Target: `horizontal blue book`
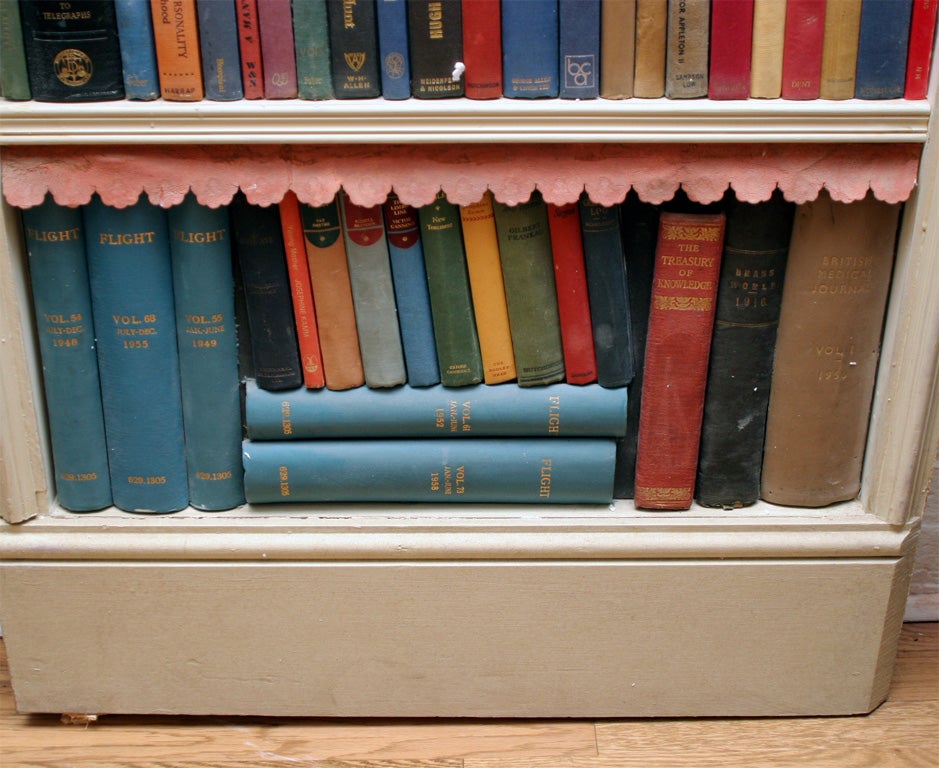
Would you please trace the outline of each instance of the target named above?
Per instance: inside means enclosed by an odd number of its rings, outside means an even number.
[[[855,90],[856,97],[862,99],[887,99],[902,98],[904,93],[908,45],[912,13],[912,0],[862,0],[860,34],[858,44]]]
[[[411,96],[409,47],[408,40],[408,21],[406,0],[377,0],[377,18],[382,97],[393,100],[407,99]]]
[[[599,97],[600,31],[600,0],[559,0],[559,58],[560,64],[559,97],[567,99],[594,99]]]
[[[247,436],[254,440],[273,440],[319,438],[418,437],[456,438],[525,436],[551,438],[598,436],[621,437],[626,433],[627,387],[611,389],[595,385],[579,386],[560,383],[538,387],[519,387],[515,384],[485,385],[449,388],[438,385],[426,388],[401,387],[383,390],[364,388],[340,391],[324,390],[298,390],[276,393],[264,391],[248,380],[245,399]]]
[[[225,101],[242,99],[244,95],[242,82],[235,0],[197,0],[196,7],[198,20],[199,38],[205,96],[208,100]]]
[[[608,504],[612,500],[615,442],[612,438],[581,438],[559,439],[517,437],[468,440],[461,439],[319,440],[258,442],[246,441],[243,445],[246,499],[251,503],[320,502],[393,502],[571,504]]]
[[[61,206],[48,197],[41,205],[23,210],[22,215],[37,328],[58,504],[75,512],[97,510],[112,504],[105,432],[85,248],[85,236],[80,209]]]
[[[504,96],[512,98],[552,98],[559,96],[559,35],[558,0],[509,0],[501,4]]]
[[[154,100],[160,96],[160,89],[153,34],[150,0],[115,0],[115,9],[121,53],[125,95],[127,99],[138,100]]]

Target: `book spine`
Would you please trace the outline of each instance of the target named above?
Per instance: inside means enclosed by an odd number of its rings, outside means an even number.
[[[569,99],[591,99],[599,97],[600,53],[600,31],[601,9],[600,0],[558,0],[559,22],[559,56],[560,68],[559,97]]]
[[[393,193],[383,206],[384,219],[406,366],[408,384],[412,387],[424,387],[439,383],[440,379],[430,299],[418,215],[415,209],[402,203]]]
[[[355,318],[351,284],[337,200],[324,206],[314,207],[301,204],[300,209],[306,242],[306,249],[321,345],[326,384],[329,389],[345,389],[362,386],[365,382]]]
[[[324,100],[334,98],[330,66],[330,54],[326,0],[292,0],[293,28],[297,75],[298,97],[307,100]]]
[[[667,0],[636,0],[636,31],[635,54],[634,96],[644,98],[656,98],[663,97],[665,93],[667,24]]]
[[[471,99],[496,99],[503,95],[502,66],[501,0],[462,0],[463,48],[465,69],[464,78],[465,96]]]
[[[610,503],[615,442],[610,438],[544,439],[533,438],[481,439],[472,440],[422,439],[245,442],[243,452],[246,497],[250,503],[356,501],[361,502],[513,503],[550,504]]]
[[[703,506],[733,508],[751,504],[759,499],[762,458],[775,343],[794,208],[777,192],[769,201],[753,204],[732,201],[729,208],[706,390],[695,498]]]
[[[31,98],[39,101],[56,102],[79,102],[123,99],[124,95],[121,55],[114,4],[109,0],[73,0],[65,11],[57,0],[24,0],[19,7]]]
[[[156,56],[159,69],[159,79],[162,97],[167,100],[188,102],[202,100],[204,96],[199,38],[195,0],[150,0]]]
[[[205,95],[207,99],[221,101],[239,100],[244,96],[241,79],[241,69],[235,0],[197,0],[197,13]]]
[[[930,69],[937,24],[937,10],[939,10],[939,0],[914,0],[911,23],[904,94],[904,98],[910,100],[926,99],[928,90]]]
[[[599,95],[606,99],[619,99],[632,98],[634,91],[634,75],[636,20],[636,0],[601,0],[600,84]]]
[[[372,98],[381,96],[380,63],[378,53],[378,40],[376,0],[358,0],[352,3],[341,0],[327,0],[332,79],[335,97],[339,99]]]
[[[694,490],[708,362],[725,225],[724,215],[664,212],[660,216],[646,350],[635,477],[635,505],[642,508],[678,510],[690,508]]]
[[[408,0],[407,5],[411,79],[411,90],[414,97],[424,99],[458,97],[465,95],[461,68],[463,53],[463,38],[461,8],[461,0]]]
[[[708,97],[713,100],[742,100],[748,98],[750,90],[750,75],[754,0],[712,0],[711,13],[711,30]]]
[[[625,255],[623,250],[618,207],[607,207],[591,203],[584,195],[579,202],[585,264],[597,365],[597,382],[604,387],[623,387],[632,381],[635,372],[630,327],[630,314]]]
[[[149,3],[145,0],[115,0],[115,9],[121,53],[124,90],[126,98],[134,100],[154,100],[160,96],[160,90],[153,34],[153,26]]]
[[[366,383],[369,387],[391,387],[406,383],[407,379],[389,256],[381,206],[365,207],[353,204],[344,192],[340,192],[340,209],[353,298],[354,308]]]
[[[458,208],[440,192],[433,203],[418,210],[432,312],[437,355],[441,381],[445,386],[460,387],[481,382],[483,378],[483,366],[460,224],[461,216]]]
[[[188,484],[189,504],[199,509],[220,510],[233,508],[244,502],[241,460],[241,405],[237,364],[238,359],[231,243],[227,207],[212,209],[198,203],[191,192],[184,201],[167,211],[170,239]]]
[[[113,502],[124,511],[164,513],[180,510],[188,505],[187,475],[170,249],[165,211],[143,199],[124,209],[106,207],[96,195],[84,209],[89,272]]]
[[[107,449],[85,248],[85,234],[80,209],[60,206],[49,197],[39,206],[23,210],[22,216],[41,363],[58,504],[71,511],[91,511],[110,506],[111,497]]]
[[[273,390],[290,389],[301,386],[303,382],[295,323],[292,311],[291,294],[278,208],[274,206],[263,208],[249,204],[242,194],[233,199],[230,209],[233,239],[240,267],[249,329],[255,378],[261,387]]]
[[[566,377],[567,383],[584,385],[597,381],[597,363],[594,344],[579,207],[577,203],[562,205],[548,204],[547,208],[556,286]]]
[[[404,387],[378,390],[364,387],[344,392],[301,390],[285,393],[264,392],[249,381],[246,386],[245,423],[248,437],[253,440],[402,437],[428,438],[529,437],[558,438],[587,437],[622,437],[626,429],[627,392],[625,388],[609,389],[558,384],[534,388],[503,387],[481,384],[456,389],[439,385],[423,388]]]
[[[782,68],[786,12],[786,3],[778,0],[755,0],[754,4],[750,96],[754,98],[780,98],[782,83]]]
[[[408,11],[407,0],[377,0],[377,20],[379,53],[381,65],[381,89],[383,98],[393,100],[408,99],[411,95],[411,70],[408,34]]]
[[[787,0],[787,10],[784,40],[781,96],[785,99],[796,100],[819,99],[827,0]]]
[[[558,82],[559,76],[558,0],[527,0],[523,2],[508,1],[501,3],[503,74],[504,96],[512,98],[548,98],[557,97],[559,92]]]
[[[241,62],[244,97],[248,99],[260,99],[264,97],[264,79],[257,5],[257,0],[236,0],[237,4],[239,39],[239,50]]]
[[[822,49],[822,66],[820,78],[820,99],[850,99],[854,97],[856,80],[856,70],[862,0],[829,0],[826,7],[825,26]]]
[[[901,98],[904,92],[907,56],[913,0],[862,0],[861,21],[858,50],[855,97],[861,99],[884,99]]]
[[[323,363],[306,249],[306,242],[296,194],[289,190],[279,205],[280,220],[286,258],[287,271],[290,287],[304,387],[319,388],[325,386]]]
[[[669,98],[696,98],[708,96],[708,79],[710,7],[710,0],[668,0],[668,25],[666,49],[666,76],[665,95]]]
[[[892,269],[899,207],[869,197],[851,204],[836,203],[825,192],[813,201],[799,206],[795,215],[779,320],[763,462],[761,494],[766,501],[777,504],[817,507],[856,497],[858,493],[886,303]]]
[[[29,100],[31,96],[24,44],[19,2],[8,2],[0,2],[0,92],[5,100]]]
[[[477,203],[460,207],[460,216],[467,267],[484,374],[484,380],[488,385],[514,380],[517,375],[493,208],[492,195],[488,189],[482,199]]]
[[[257,0],[264,88],[264,99],[288,99],[297,97],[298,91],[291,0]]]
[[[536,190],[529,201],[513,207],[499,202],[493,203],[519,386],[536,386],[565,380],[565,369],[550,234],[546,204]]]

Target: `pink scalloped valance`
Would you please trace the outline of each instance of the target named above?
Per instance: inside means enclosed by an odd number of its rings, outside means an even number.
[[[3,195],[9,204],[22,208],[38,205],[49,191],[60,205],[81,205],[97,192],[105,203],[119,207],[130,205],[144,192],[153,203],[168,207],[179,203],[191,188],[201,203],[214,207],[229,203],[239,188],[253,204],[267,205],[279,202],[289,188],[306,204],[321,205],[331,201],[341,186],[358,205],[376,205],[393,189],[408,205],[427,205],[441,188],[454,203],[467,204],[479,200],[488,187],[499,201],[513,204],[526,200],[537,187],[549,203],[573,203],[584,189],[597,204],[610,205],[621,202],[632,188],[647,202],[660,203],[671,198],[680,185],[693,200],[704,203],[717,201],[730,186],[742,201],[765,201],[777,187],[794,203],[814,199],[824,187],[835,200],[849,202],[865,197],[870,189],[878,199],[894,203],[906,200],[915,186],[921,146],[914,144],[623,144],[429,145],[312,145],[42,147],[13,145],[2,149]]]

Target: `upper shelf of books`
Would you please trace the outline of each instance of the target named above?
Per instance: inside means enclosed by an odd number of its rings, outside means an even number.
[[[116,101],[69,104],[28,101],[0,101],[0,144],[103,144],[458,143],[706,142],[711,143],[772,142],[799,143],[922,143],[926,139],[930,113],[928,100],[884,100],[804,101],[752,99],[733,101],[657,99],[595,100],[450,99],[394,101],[380,98],[359,100],[245,100],[230,102]]]

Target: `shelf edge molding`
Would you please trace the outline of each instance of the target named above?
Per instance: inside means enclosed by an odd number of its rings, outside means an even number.
[[[191,188],[201,203],[213,207],[228,204],[240,188],[252,203],[265,206],[278,203],[289,189],[303,202],[315,206],[328,204],[342,186],[357,205],[379,205],[393,189],[407,205],[429,205],[441,188],[454,204],[476,203],[489,188],[499,201],[512,205],[526,201],[536,187],[549,203],[573,203],[584,190],[596,204],[617,205],[632,189],[646,202],[661,203],[671,199],[680,187],[696,202],[714,203],[731,187],[739,199],[749,202],[765,201],[777,187],[796,204],[815,199],[823,188],[839,202],[853,202],[872,192],[878,199],[895,204],[906,200],[915,188],[922,147],[916,144],[632,144],[574,143],[533,145],[498,144],[451,146],[405,144],[336,146],[293,145],[101,146],[7,146],[0,151],[4,199],[18,209],[36,206],[50,193],[60,205],[85,205],[96,192],[108,206],[127,207],[145,193],[151,202],[167,208],[180,203]]]

